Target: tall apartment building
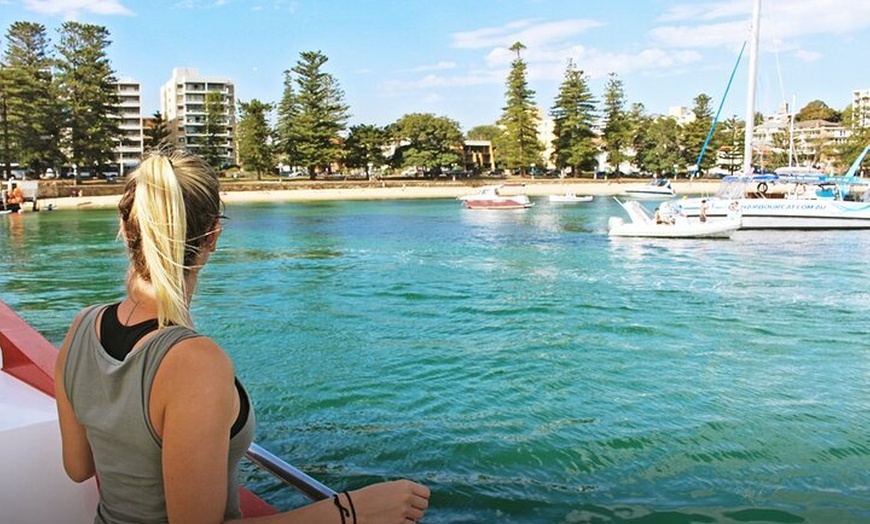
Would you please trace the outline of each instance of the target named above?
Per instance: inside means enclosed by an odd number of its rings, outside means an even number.
[[[234,84],[229,78],[202,76],[196,68],[173,68],[172,78],[160,88],[160,107],[170,133],[170,138],[176,146],[194,153],[201,153],[206,137],[206,93],[215,92],[221,95],[223,107],[223,122],[219,124],[216,134],[218,138],[224,165],[235,163],[234,129],[235,125],[235,92]]]
[[[118,100],[115,113],[110,116],[115,119],[119,129],[119,134],[115,140],[116,144],[114,150],[114,162],[118,164],[122,177],[127,170],[137,166],[144,150],[142,117],[141,110],[141,85],[133,79],[122,79],[116,82],[116,93]]]
[[[854,90],[853,93],[852,103],[853,119],[853,124],[854,126],[863,128],[870,127],[870,89]]]

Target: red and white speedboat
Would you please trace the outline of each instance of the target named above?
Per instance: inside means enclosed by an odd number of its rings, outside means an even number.
[[[457,197],[458,200],[462,201],[465,207],[469,209],[520,209],[532,207],[534,205],[530,200],[528,196],[524,194],[514,195],[506,195],[502,194],[503,185],[491,185],[482,187],[477,193]]]
[[[90,524],[94,521],[98,500],[98,486],[94,478],[77,485],[63,471],[60,434],[54,398],[54,369],[58,350],[0,300],[0,472],[0,523],[29,524],[57,523],[72,524]],[[247,458],[315,500],[331,496],[331,490],[253,443],[247,454]],[[241,503],[243,516],[248,517],[273,514],[277,511],[246,488],[241,488]]]

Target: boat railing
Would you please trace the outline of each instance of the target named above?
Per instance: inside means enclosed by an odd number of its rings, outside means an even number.
[[[332,497],[336,492],[307,474],[278,457],[256,443],[252,443],[246,453],[246,457],[257,466],[314,501],[322,500]]]

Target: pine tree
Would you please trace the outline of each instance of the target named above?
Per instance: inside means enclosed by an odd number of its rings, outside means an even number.
[[[341,132],[347,127],[348,107],[344,102],[344,93],[333,76],[321,70],[328,58],[320,52],[300,52],[300,59],[291,70],[295,77],[285,72],[285,90],[279,109],[278,134],[282,152],[287,156],[290,163],[306,167],[312,180],[318,170],[328,170],[332,164],[338,162],[342,157]],[[295,82],[295,90],[291,82]]]
[[[271,141],[272,132],[267,120],[267,115],[272,109],[271,105],[255,99],[248,102],[240,102],[240,119],[237,126],[237,143],[239,159],[242,165],[246,170],[256,172],[257,180],[261,180],[263,173],[271,172],[275,165]]]
[[[3,113],[2,142],[4,162],[8,168],[11,161],[16,161],[30,172],[38,174],[48,167],[57,167],[62,160],[59,144],[60,130],[60,107],[52,80],[51,70],[52,62],[46,30],[41,24],[26,22],[15,22],[10,27],[6,35],[7,45],[0,68],[0,102]]]
[[[723,142],[721,135],[721,130],[717,133],[715,129],[705,150],[704,145],[714,120],[714,115],[711,104],[712,100],[708,95],[702,93],[695,97],[692,111],[695,119],[683,126],[681,136],[681,144],[684,152],[682,160],[685,165],[695,166],[703,149],[703,155],[699,169],[702,173],[715,165],[716,157],[715,153]]]
[[[216,169],[223,168],[228,164],[226,150],[228,127],[228,115],[232,109],[227,107],[233,103],[220,91],[208,91],[205,97],[204,112],[204,124],[202,130],[203,136],[202,141],[196,148],[196,152],[212,166]]]
[[[507,82],[506,103],[498,123],[505,131],[503,139],[499,141],[499,160],[507,168],[525,175],[531,166],[541,164],[541,157],[544,147],[537,138],[537,126],[539,119],[534,103],[535,92],[529,88],[526,78],[527,66],[519,54],[525,47],[521,42],[517,42],[510,47],[518,56],[513,60]]]
[[[110,43],[108,30],[101,26],[68,21],[62,25],[60,42],[57,49],[59,55],[57,80],[66,112],[64,123],[67,130],[61,143],[68,153],[70,161],[80,167],[101,170],[104,165],[112,161],[114,144],[120,132],[114,120],[110,116],[117,108],[116,79],[105,51]],[[81,183],[77,172],[76,183]]]
[[[594,170],[596,149],[593,129],[596,107],[596,101],[588,86],[588,80],[583,71],[576,68],[573,60],[569,60],[564,79],[550,114],[554,120],[554,162],[559,169],[569,167],[578,176],[583,171]]]
[[[296,104],[296,98],[293,86],[294,82],[290,71],[284,71],[284,77],[282,98],[277,107],[277,121],[275,130],[276,138],[276,154],[282,163],[295,167],[300,165],[300,159],[295,148],[297,141],[295,128],[298,118],[298,110]]]
[[[625,159],[624,149],[627,141],[628,124],[625,109],[625,96],[622,81],[618,79],[616,73],[611,72],[605,87],[603,112],[606,123],[603,132],[604,148],[607,154],[608,162],[615,173],[620,174],[620,166]]]
[[[158,150],[169,147],[170,134],[165,119],[160,111],[155,111],[152,116],[150,124],[145,127],[144,132],[144,148],[146,151],[151,150]]]

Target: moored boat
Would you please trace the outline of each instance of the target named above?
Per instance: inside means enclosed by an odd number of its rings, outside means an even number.
[[[589,202],[593,200],[593,196],[589,195],[577,195],[574,193],[564,193],[566,194],[553,195],[549,195],[549,201],[556,203],[580,203]]]
[[[675,192],[669,180],[662,178],[653,178],[648,184],[639,184],[628,187],[622,192],[623,196],[635,199],[666,199],[675,196]]]
[[[469,209],[520,209],[532,207],[534,205],[530,200],[528,196],[524,194],[514,195],[505,195],[501,193],[502,185],[492,185],[482,187],[478,192],[468,195],[457,197],[458,200],[462,201],[464,206]]]
[[[712,218],[723,217],[737,209],[742,214],[742,229],[870,229],[870,180],[856,175],[870,149],[867,145],[843,176],[816,174],[773,174],[724,177],[715,196],[707,198],[707,215]],[[677,201],[686,217],[695,217],[699,215],[702,198],[689,198]]]

